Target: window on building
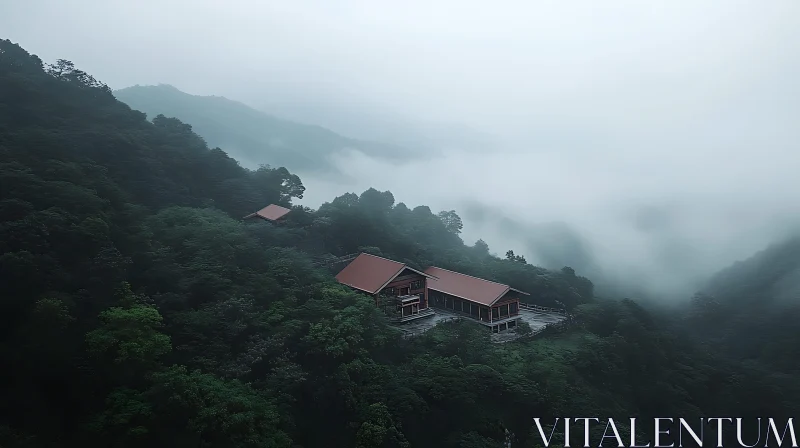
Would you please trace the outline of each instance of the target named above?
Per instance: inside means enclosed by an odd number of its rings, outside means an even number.
[[[384,294],[391,296],[396,296],[396,288],[394,287],[388,287],[383,290]]]
[[[411,289],[414,290],[422,289],[423,287],[423,281],[421,280],[416,280],[411,283]]]
[[[512,302],[510,305],[510,313],[511,315],[515,315],[518,314],[518,303],[516,302]]]
[[[499,315],[498,308],[492,308],[492,319],[499,319]]]
[[[508,315],[508,306],[504,306],[506,305],[499,307],[499,313],[501,317],[507,317]]]

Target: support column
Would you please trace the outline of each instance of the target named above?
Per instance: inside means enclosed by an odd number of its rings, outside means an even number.
[[[430,307],[430,305],[428,301],[427,277],[423,277],[422,281],[422,285],[423,289],[422,297],[424,301],[425,306],[424,310]]]

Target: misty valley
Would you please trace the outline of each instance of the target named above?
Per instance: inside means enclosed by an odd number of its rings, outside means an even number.
[[[461,128],[438,129],[394,141],[358,136],[284,118],[220,96],[193,96],[167,84],[113,89],[69,60],[46,61],[10,40],[0,40],[0,355],[0,447],[220,447],[495,448],[583,446],[583,438],[613,446],[656,441],[654,446],[744,446],[759,435],[759,446],[796,446],[793,425],[800,397],[800,227],[782,226],[769,243],[754,237],[749,243],[698,261],[704,250],[668,226],[682,210],[635,205],[628,222],[658,243],[656,260],[643,258],[624,228],[618,241],[564,219],[527,220],[505,202],[509,193],[486,183],[471,165],[471,179],[444,171],[457,132],[480,146],[492,142]],[[452,199],[425,176],[480,191],[478,200]],[[730,431],[711,429],[702,439],[690,423],[731,417]],[[398,191],[361,184],[396,175],[397,169]],[[514,158],[497,153],[471,160],[505,160],[514,174]],[[533,200],[558,202],[558,192],[535,192]],[[672,418],[673,434],[662,433],[657,419]],[[757,244],[761,247],[738,259],[732,255]],[[566,417],[588,422],[570,429]]]

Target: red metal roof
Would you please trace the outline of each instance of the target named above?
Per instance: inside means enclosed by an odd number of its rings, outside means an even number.
[[[429,276],[426,274],[415,270],[402,263],[365,253],[362,253],[337,274],[336,279],[341,283],[363,291],[372,294],[379,292],[383,287],[400,274],[405,268],[424,276]]]
[[[429,289],[445,293],[480,304],[489,306],[493,304],[508,292],[513,291],[528,295],[527,293],[511,288],[507,285],[502,284],[432,266],[425,270],[425,273],[436,278],[427,281]]]
[[[272,221],[276,221],[291,211],[292,210],[273,204],[271,204],[266,207],[256,212],[245,217],[245,219],[253,217],[257,217],[268,220]]]

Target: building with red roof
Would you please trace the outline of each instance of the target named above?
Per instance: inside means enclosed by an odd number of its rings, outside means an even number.
[[[490,328],[494,332],[500,332],[517,326],[520,309],[520,296],[529,294],[506,285],[433,266],[428,268],[423,272],[416,270],[403,263],[365,253],[361,253],[336,275],[336,281],[374,297],[377,305],[397,321],[402,322],[434,314],[433,308],[437,308],[468,317]]]
[[[258,218],[273,222],[276,222],[290,212],[291,210],[287,208],[273,204],[271,204],[256,212],[251,214],[244,217],[244,219],[254,218]]]
[[[432,277],[427,283],[429,300],[431,306],[445,309],[468,316],[491,328],[493,332],[497,332],[516,327],[519,316],[520,295],[530,295],[507,285],[436,267],[430,267],[424,272]]]
[[[434,278],[430,275],[414,269],[403,263],[365,253],[362,253],[336,275],[336,280],[345,285],[373,296],[376,301],[376,305],[383,308],[385,312],[399,321],[405,321],[427,316],[434,314],[433,310],[429,310],[427,292],[427,282]]]

